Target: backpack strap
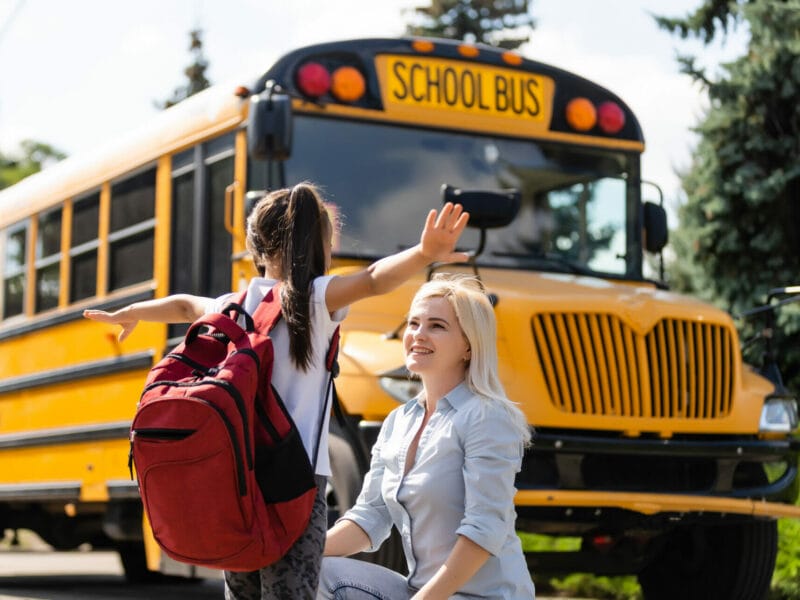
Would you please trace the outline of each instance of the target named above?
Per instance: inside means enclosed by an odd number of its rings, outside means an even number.
[[[335,398],[335,394],[332,394],[333,378],[338,375],[339,369],[337,360],[339,344],[339,327],[337,326],[333,333],[326,357],[326,366],[329,376],[321,412],[312,463],[313,472],[316,473],[316,468],[321,442],[322,431],[325,421],[325,415],[328,408],[328,397]],[[277,282],[267,293],[252,315],[256,331],[269,332],[281,318],[280,289],[281,283]],[[243,306],[245,293],[243,291],[234,302]],[[335,400],[339,414],[342,409]]]
[[[270,332],[281,317],[280,291],[281,283],[277,282],[265,295],[254,311],[252,316],[256,331],[266,333]],[[245,292],[243,292],[238,303],[243,305]]]
[[[339,327],[337,326],[333,332],[326,358],[326,369],[329,373],[324,400],[322,408],[312,464],[314,473],[316,474],[316,466],[319,455],[322,434],[325,420],[325,416],[328,409],[328,399],[330,396],[338,410],[337,414],[341,414],[341,408],[336,397],[333,381],[334,377],[338,376],[339,368],[337,360],[339,345]]]

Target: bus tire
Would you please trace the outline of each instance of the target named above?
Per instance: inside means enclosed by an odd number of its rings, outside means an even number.
[[[328,527],[332,526],[335,521],[354,504],[360,490],[362,482],[362,477],[359,471],[354,451],[345,439],[332,433],[329,437],[330,463],[332,475],[329,483],[327,496],[328,508]]]
[[[344,438],[332,433],[329,438],[331,469],[332,475],[329,483],[327,496],[328,506],[328,522],[330,526],[355,503],[363,482],[354,451],[350,445]],[[402,543],[397,530],[393,528],[390,537],[385,541],[377,552],[357,554],[353,557],[367,562],[379,564],[403,574],[407,574],[407,567],[402,547]]]
[[[117,542],[115,548],[119,555],[126,581],[130,583],[142,583],[153,582],[158,578],[159,574],[148,569],[147,567],[144,542],[140,541]]]
[[[663,600],[679,598],[686,600],[761,600],[767,597],[777,554],[778,534],[776,521],[752,521],[721,525],[689,526],[676,529],[667,539],[638,577],[645,600]]]

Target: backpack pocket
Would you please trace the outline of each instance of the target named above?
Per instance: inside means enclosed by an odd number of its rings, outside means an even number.
[[[257,445],[256,453],[255,476],[265,502],[274,503],[287,501],[298,497],[315,487],[314,474],[307,454],[301,438],[296,428],[292,427],[287,435],[273,446]]]
[[[237,554],[252,543],[251,528],[252,513],[242,504],[246,494],[246,482],[240,481],[244,468],[240,446],[225,415],[201,399],[185,399],[180,411],[191,426],[165,427],[158,425],[158,409],[147,410],[152,404],[141,411],[142,418],[133,424],[133,451],[143,503],[155,537],[161,546],[175,557],[211,564]]]

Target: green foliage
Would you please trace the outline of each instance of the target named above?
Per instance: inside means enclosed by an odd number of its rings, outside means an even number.
[[[528,41],[530,32],[534,26],[534,21],[529,12],[529,0],[431,0],[430,5],[412,9],[416,21],[407,25],[407,33],[411,35],[440,37],[478,43],[485,43],[508,49],[513,49]]]
[[[575,573],[562,578],[552,577],[541,574],[533,573],[534,581],[538,592],[551,592],[601,600],[640,600],[642,596],[641,589],[635,576],[607,577],[594,575],[586,573]],[[581,546],[581,539],[576,537],[558,537],[518,532],[524,552],[571,552],[578,551]]]
[[[679,229],[671,235],[676,258],[669,267],[669,279],[674,288],[700,296],[735,314],[764,302],[771,288],[800,284],[800,102],[800,0],[706,0],[701,7],[684,19],[658,19],[661,26],[684,37],[697,36],[708,44],[718,32],[726,33],[731,25],[746,24],[751,35],[746,54],[723,66],[715,80],[696,67],[694,57],[681,57],[682,70],[706,87],[711,105],[696,129],[700,136],[689,171],[681,178],[688,200],[679,210]],[[779,554],[772,584],[772,598],[781,600],[800,599],[800,523],[785,519],[780,522]],[[780,310],[774,343],[785,383],[795,392],[800,391],[800,310],[795,304]],[[767,324],[762,316],[739,322],[741,339],[749,339]],[[764,344],[754,344],[745,350],[745,359],[758,365]]]
[[[12,156],[0,154],[0,189],[8,187],[30,175],[39,171],[49,164],[61,160],[66,157],[64,153],[50,145],[45,143],[31,140],[26,140],[20,143],[20,152]]]
[[[798,541],[800,537],[800,521],[792,519],[780,519],[779,524],[779,551],[773,576],[770,600],[796,600],[800,598],[800,545]]]
[[[746,55],[722,67],[721,74],[713,81],[695,67],[692,57],[682,58],[683,69],[707,88],[711,106],[697,128],[701,138],[682,184],[689,200],[679,209],[680,229],[673,237],[676,256],[668,274],[673,287],[699,295],[736,314],[764,302],[769,289],[800,282],[800,122],[800,0],[759,0],[722,2],[710,0],[686,19],[669,19],[671,31],[701,36],[708,41],[714,37],[709,27],[714,23],[746,23],[751,37]],[[785,380],[791,389],[800,390],[800,312],[784,309],[779,316],[778,356]],[[765,324],[757,319],[741,324],[742,337],[748,337]],[[763,348],[754,344],[745,356],[748,361],[758,363]]]
[[[635,576],[624,576],[614,577],[596,576],[584,573],[574,573],[562,579],[551,579],[550,583],[554,589],[573,597],[593,598],[599,600],[639,600],[643,598],[640,587]]]
[[[663,28],[673,33],[677,33],[684,39],[690,36],[697,36],[706,43],[711,42],[721,30],[724,35],[731,26],[735,26],[738,22],[738,14],[735,8],[736,0],[707,0],[699,8],[685,18],[672,18],[660,16],[656,17],[657,23]]]
[[[156,103],[159,108],[166,109],[207,88],[211,85],[205,74],[208,67],[208,62],[203,54],[202,39],[202,30],[197,29],[190,31],[190,44],[189,49],[193,58],[193,62],[184,70],[187,80],[186,84],[175,89],[171,98],[161,103]]]

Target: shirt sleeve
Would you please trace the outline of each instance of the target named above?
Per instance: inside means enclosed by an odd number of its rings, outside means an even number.
[[[370,540],[370,546],[366,552],[375,552],[390,535],[392,526],[392,519],[383,498],[382,491],[384,465],[381,455],[381,448],[390,434],[394,414],[390,414],[384,422],[372,450],[370,468],[364,479],[361,491],[354,506],[338,520],[350,520],[360,526],[366,533]]]
[[[484,414],[473,413],[464,431],[464,450],[465,454],[463,470],[465,489],[465,514],[456,533],[465,536],[493,555],[498,555],[507,538],[509,527],[513,527],[515,516],[514,508],[515,477],[520,468],[522,455],[522,443],[514,428],[510,417],[501,406],[482,406]]]
[[[346,316],[350,307],[345,307],[333,312],[328,311],[325,299],[326,290],[329,283],[336,276],[332,275],[328,275],[315,278],[313,286],[313,296],[312,300],[321,315],[330,315],[325,318],[337,326]]]
[[[215,298],[207,298],[205,302],[205,314],[217,313],[222,312],[222,309],[230,303],[235,295],[234,293],[227,293]]]

